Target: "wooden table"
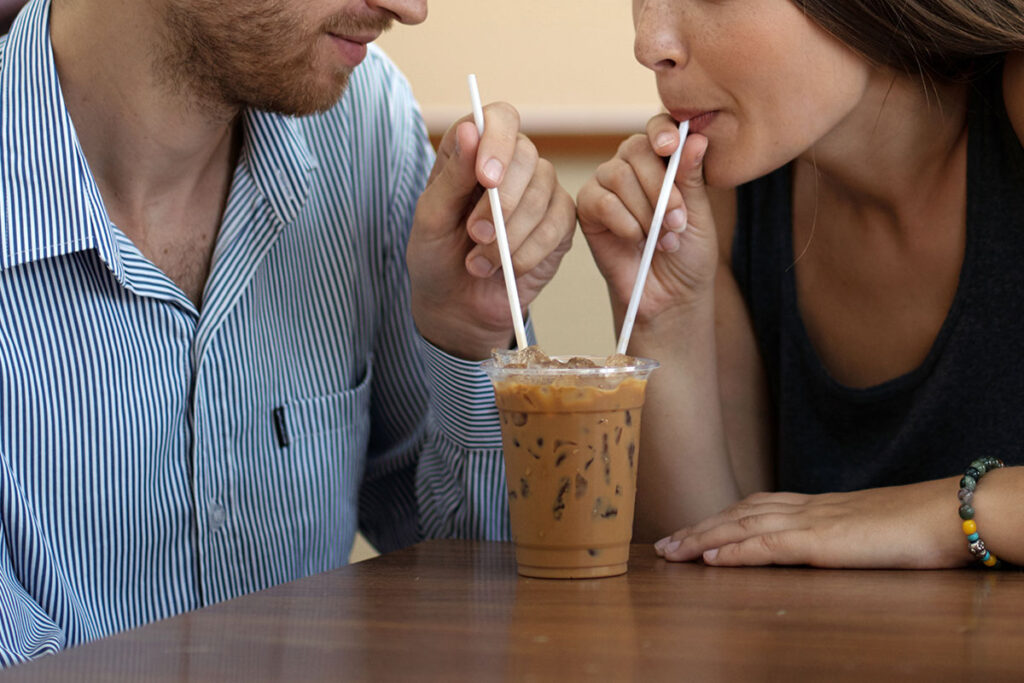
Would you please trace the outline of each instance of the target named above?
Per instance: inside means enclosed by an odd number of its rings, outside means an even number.
[[[660,561],[646,544],[634,546],[628,576],[578,581],[522,579],[515,574],[512,547],[503,543],[434,541],[122,633],[0,674],[1,681],[317,681],[321,680],[442,681],[651,680],[740,681],[850,680],[991,681],[1024,680],[1024,573],[971,570],[929,571],[872,571],[783,568],[724,569]]]

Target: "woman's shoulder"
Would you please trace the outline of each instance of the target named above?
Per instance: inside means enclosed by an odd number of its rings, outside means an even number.
[[[1024,145],[1024,52],[1013,52],[1006,56],[1003,71],[1003,93],[1005,106],[1008,117],[1019,139]]]

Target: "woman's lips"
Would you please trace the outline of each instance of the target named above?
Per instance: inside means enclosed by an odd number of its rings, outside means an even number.
[[[339,54],[346,65],[353,68],[357,66],[365,59],[367,52],[367,43],[371,41],[360,38],[348,38],[331,34],[329,35]]]
[[[670,114],[678,121],[688,120],[690,125],[689,130],[690,133],[698,133],[702,132],[709,127],[717,115],[717,110],[707,111],[683,110],[671,110]]]

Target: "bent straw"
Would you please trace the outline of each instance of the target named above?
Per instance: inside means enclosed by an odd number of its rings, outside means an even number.
[[[528,346],[510,253],[504,220],[501,208],[499,194],[497,188],[488,188],[487,193],[491,208],[507,294],[512,315],[517,345],[520,350],[524,349]],[[480,96],[475,75],[469,74],[468,81],[472,103],[474,120],[479,134],[482,138],[484,130],[484,119]]]
[[[688,133],[689,120],[679,123],[680,142],[670,157],[646,241],[639,269],[623,323],[616,351],[620,354],[625,354],[634,323],[641,296],[643,292],[670,194],[680,161],[682,147]]]

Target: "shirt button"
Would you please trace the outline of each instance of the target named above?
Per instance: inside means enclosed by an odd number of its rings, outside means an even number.
[[[216,532],[222,528],[226,521],[227,515],[225,507],[219,503],[214,503],[210,506],[209,513],[209,520],[212,531]]]

